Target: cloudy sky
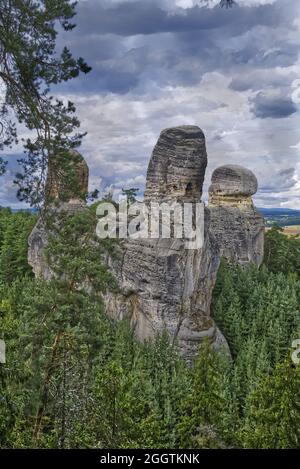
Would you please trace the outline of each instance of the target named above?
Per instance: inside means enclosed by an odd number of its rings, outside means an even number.
[[[88,162],[91,174],[91,188],[114,189],[116,195],[122,187],[138,187],[143,192],[147,167],[153,146],[163,128],[184,124],[196,124],[202,128],[206,136],[209,162],[205,184],[207,190],[212,172],[217,166],[227,163],[243,165],[254,171],[258,178],[259,186],[256,202],[258,206],[300,208],[300,63],[299,59],[300,31],[300,2],[296,0],[237,0],[238,6],[228,10],[220,8],[217,1],[211,0],[210,7],[203,8],[202,0],[78,0],[77,29],[60,37],[60,45],[67,44],[76,56],[82,55],[93,68],[92,72],[59,88],[58,93],[76,103],[83,130],[88,132],[81,150]],[[13,166],[0,182],[0,205],[17,206],[12,180]]]

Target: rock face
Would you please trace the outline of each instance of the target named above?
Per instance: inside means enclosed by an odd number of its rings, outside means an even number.
[[[47,244],[48,234],[46,229],[45,224],[41,218],[39,218],[28,239],[28,243],[29,247],[28,252],[28,262],[30,266],[31,266],[36,277],[42,277],[46,280],[50,280],[52,273],[48,265],[44,255],[43,250]]]
[[[207,337],[214,345],[225,342],[210,316],[210,307],[212,292],[219,263],[218,249],[213,236],[209,230],[210,219],[209,210],[204,210],[204,243],[201,249],[187,249],[183,239],[128,239],[122,244],[123,251],[122,262],[110,265],[119,281],[121,292],[118,296],[109,294],[105,298],[108,313],[115,319],[129,317],[139,339],[150,338],[165,330],[173,341],[177,343],[183,356],[189,360],[197,354],[200,343]],[[185,126],[163,130],[155,147],[148,167],[145,200],[146,204],[153,202],[200,202],[207,159],[204,134],[197,126]]]
[[[182,126],[163,130],[155,147],[148,167],[146,187],[144,199],[146,203],[152,201],[161,202],[172,202],[177,200],[192,201],[200,201],[207,162],[207,158],[204,135],[201,129],[195,126]]]
[[[254,206],[251,196],[257,192],[257,180],[254,174],[246,168],[236,165],[225,165],[216,169],[212,176],[211,185],[209,189],[209,208],[211,216],[211,230],[216,239],[221,255],[230,261],[236,262],[242,265],[252,262],[259,266],[263,260],[264,230],[264,219]]]
[[[88,182],[89,172],[87,164],[84,159],[77,151],[74,150],[69,153],[68,159],[65,163],[64,168],[57,172],[50,166],[47,177],[46,186],[46,197],[50,202],[46,209],[51,213],[56,213],[60,212],[73,213],[79,210],[84,210],[86,207],[85,196],[88,190]],[[28,254],[28,261],[32,268],[35,275],[43,277],[47,280],[51,278],[52,273],[47,264],[43,251],[47,244],[48,234],[44,214],[42,213],[29,237],[28,242],[29,247]]]

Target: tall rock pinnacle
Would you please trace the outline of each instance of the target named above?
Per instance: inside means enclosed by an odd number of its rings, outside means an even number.
[[[148,166],[146,187],[145,194],[145,202],[150,201],[161,201],[200,200],[202,193],[202,189],[207,163],[207,158],[204,135],[201,129],[196,126],[180,126],[163,130],[154,149]]]

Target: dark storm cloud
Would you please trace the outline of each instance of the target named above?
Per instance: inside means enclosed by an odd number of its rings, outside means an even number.
[[[167,32],[179,33],[188,31],[211,30],[221,28],[230,28],[236,35],[248,28],[259,25],[275,25],[283,21],[282,8],[277,8],[270,5],[262,5],[256,8],[241,7],[237,6],[229,11],[218,6],[214,8],[202,8],[198,6],[185,9],[180,9],[171,13],[163,9],[155,2],[138,1],[118,4],[108,9],[96,0],[78,5],[78,17],[80,17],[79,30],[81,34],[90,33],[102,34],[111,33],[123,36],[146,35]]]
[[[241,92],[249,90],[260,90],[265,87],[269,86],[281,89],[287,86],[290,90],[291,82],[298,76],[293,72],[285,75],[275,74],[270,74],[270,71],[267,69],[254,69],[250,67],[246,67],[238,76],[234,77],[229,85],[230,89]]]
[[[271,94],[266,94],[263,92],[259,92],[252,100],[252,105],[251,109],[253,113],[256,117],[264,119],[269,118],[278,119],[287,117],[297,112],[297,108],[290,97],[275,96]]]
[[[145,1],[125,2],[109,7],[107,3],[94,0],[78,4],[77,27],[72,34],[63,34],[61,38],[62,44],[67,40],[71,49],[82,55],[93,68],[92,72],[60,87],[63,92],[104,93],[108,92],[124,94],[130,91],[140,94],[150,85],[155,84],[160,87],[169,86],[191,86],[200,82],[204,73],[216,70],[235,76],[235,68],[255,67],[266,68],[292,65],[295,61],[299,50],[294,44],[285,44],[285,37],[281,38],[278,44],[271,35],[266,37],[259,28],[271,28],[288,25],[291,29],[292,11],[279,5],[263,5],[254,8],[246,7],[236,7],[229,10],[223,9],[218,6],[212,9],[195,7],[168,12],[155,1]],[[232,89],[248,89],[251,84],[232,81]],[[239,35],[253,34],[247,41],[240,42]],[[135,45],[130,47],[127,40],[133,36]]]
[[[275,44],[281,48],[276,48],[276,50],[268,50],[272,44],[270,40],[263,45],[254,42],[254,44],[249,44],[241,49],[232,52],[232,63],[243,65],[256,66],[262,69],[266,69],[278,66],[287,67],[294,64],[299,52],[299,48],[298,45],[292,44],[287,41],[284,38]],[[256,33],[258,28],[253,28]]]

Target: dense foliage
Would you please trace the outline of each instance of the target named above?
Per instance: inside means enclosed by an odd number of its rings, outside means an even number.
[[[29,234],[32,229],[35,222],[35,216],[27,212],[20,212],[14,213],[9,209],[0,209],[0,281],[4,284],[10,284],[16,279],[31,275],[31,268],[27,265],[28,239]]]
[[[261,448],[300,448],[300,367],[292,362],[290,349],[293,338],[300,338],[300,316],[299,312],[300,282],[295,266],[299,264],[299,239],[286,237],[280,232],[266,234],[267,249],[272,249],[272,265],[267,264],[259,270],[253,266],[243,269],[222,263],[214,293],[213,315],[228,341],[231,357],[227,349],[216,352],[205,342],[193,367],[187,366],[177,354],[165,335],[145,344],[138,343],[126,321],[112,323],[105,314],[100,292],[117,289],[115,282],[100,260],[108,253],[118,256],[118,249],[114,243],[101,243],[94,238],[95,209],[80,213],[64,220],[63,228],[54,231],[47,252],[51,267],[59,276],[63,271],[65,276],[47,282],[33,279],[26,261],[26,238],[36,218],[30,213],[14,213],[2,208],[0,216],[0,338],[5,340],[7,347],[7,362],[0,365],[0,448],[56,447],[63,448],[119,448],[134,447],[157,448],[229,448],[238,447]],[[288,264],[280,262],[283,244],[289,253]],[[81,287],[91,285],[94,289]]]
[[[265,251],[264,262],[268,269],[273,272],[281,272],[285,274],[294,273],[300,278],[300,236],[292,236],[290,237],[284,236],[282,228],[275,226],[267,234],[265,238]]]

